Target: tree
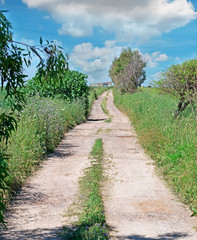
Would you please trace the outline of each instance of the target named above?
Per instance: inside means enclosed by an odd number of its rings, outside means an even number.
[[[142,57],[137,49],[133,51],[129,48],[127,49],[123,49],[121,53],[120,57],[114,59],[111,66],[109,70],[109,74],[115,86],[123,92],[132,91],[136,89],[145,81],[146,77],[146,75],[144,69],[146,67],[146,63],[142,60]]]
[[[185,110],[188,105],[193,103],[195,100],[197,96],[197,59],[192,59],[181,64],[173,65],[166,70],[166,71],[162,73],[160,78],[156,85],[163,91],[171,94],[177,98],[179,100],[176,113],[174,114],[176,115]]]
[[[1,90],[5,90],[6,94],[5,98],[8,102],[10,107],[10,111],[2,112],[0,114],[0,143],[5,142],[6,144],[8,140],[12,131],[16,129],[17,125],[17,122],[13,114],[16,111],[21,111],[25,103],[24,96],[25,75],[23,66],[25,64],[30,67],[31,63],[32,54],[36,55],[40,59],[40,63],[38,65],[39,77],[46,81],[50,81],[53,77],[53,79],[60,78],[65,71],[65,67],[68,67],[68,63],[66,58],[63,54],[60,48],[56,46],[53,42],[49,43],[43,44],[42,38],[40,38],[40,46],[38,47],[30,46],[26,44],[20,43],[13,40],[13,34],[10,29],[12,28],[11,24],[7,19],[4,14],[7,11],[0,11],[0,76]],[[2,150],[0,147],[0,223],[4,224],[3,210],[5,209],[4,192],[6,188],[6,178],[9,174],[9,170],[5,160],[8,157],[4,155]],[[24,49],[18,46],[26,47]]]

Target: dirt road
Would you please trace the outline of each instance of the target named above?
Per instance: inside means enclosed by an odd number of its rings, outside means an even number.
[[[0,234],[0,239],[4,240],[35,239],[55,240],[60,238],[58,234],[64,224],[69,224],[65,222],[64,215],[76,197],[78,190],[77,184],[79,177],[83,175],[83,171],[90,163],[88,156],[96,139],[102,137],[104,144],[104,149],[110,163],[106,165],[105,172],[109,175],[109,180],[103,189],[103,196],[107,221],[112,230],[111,239],[154,240],[197,240],[197,234],[192,228],[197,223],[195,218],[190,217],[191,213],[180,203],[175,201],[174,197],[154,172],[154,168],[150,159],[144,155],[143,151],[136,142],[135,134],[131,127],[127,117],[114,107],[112,94],[111,91],[108,97],[107,108],[112,116],[112,122],[108,123],[104,121],[108,118],[100,109],[100,104],[105,94],[98,99],[95,103],[91,114],[87,122],[77,127],[65,135],[63,140],[54,153],[50,155],[36,175],[30,179],[26,185],[19,193],[14,201],[13,201],[7,214],[8,230]]]
[[[105,207],[107,222],[112,228],[112,239],[154,240],[197,240],[197,234],[192,227],[197,225],[196,218],[191,218],[191,212],[187,210],[181,203],[176,201],[174,196],[165,186],[164,182],[159,179],[155,173],[153,163],[145,154],[137,143],[134,132],[128,120],[113,104],[113,97],[111,92],[107,104],[110,114],[114,116],[112,122],[108,124],[108,128],[112,129],[110,133],[103,136],[104,145],[104,149],[107,154],[111,154],[114,167],[109,173],[114,178],[105,192]]]

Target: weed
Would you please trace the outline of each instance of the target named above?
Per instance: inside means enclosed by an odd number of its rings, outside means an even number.
[[[96,133],[98,134],[101,133],[109,133],[113,130],[111,129],[98,129]]]
[[[82,211],[79,214],[78,220],[72,229],[65,228],[63,233],[64,239],[70,239],[74,240],[85,239],[95,240],[99,239],[101,240],[108,239],[108,232],[107,228],[105,224],[105,219],[104,208],[100,190],[102,178],[103,178],[103,173],[102,164],[104,156],[102,139],[97,139],[91,153],[92,158],[92,166],[86,169],[84,176],[79,182],[80,188],[80,199],[83,199],[81,203],[83,207]]]
[[[111,115],[110,118],[106,120],[105,121],[105,122],[110,123],[112,120]]]
[[[101,103],[101,107],[103,111],[106,115],[108,115],[109,118],[106,120],[105,121],[105,122],[110,123],[112,120],[112,115],[110,115],[108,110],[107,109],[106,104],[107,106],[107,101],[109,93],[109,90],[104,98]]]

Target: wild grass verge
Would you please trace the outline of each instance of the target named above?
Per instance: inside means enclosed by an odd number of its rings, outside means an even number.
[[[135,94],[120,94],[114,90],[114,102],[117,107],[128,115],[134,126],[141,144],[148,154],[154,159],[162,174],[167,181],[182,200],[184,202],[189,205],[194,214],[197,214],[197,150],[197,123],[193,114],[193,110],[189,105],[184,112],[182,112],[178,118],[174,118],[174,112],[177,107],[177,100],[169,95],[163,95],[155,89],[144,89],[146,88],[138,90]]]
[[[7,191],[7,199],[9,199],[11,193],[20,187],[27,177],[31,175],[48,153],[52,152],[61,140],[64,133],[78,124],[85,121],[85,109],[80,101],[76,101],[71,103],[58,99],[40,98],[29,98],[29,103],[21,114],[17,129],[12,135],[7,146],[5,146],[4,151],[9,157],[7,161],[9,169],[9,175],[6,179]]]
[[[99,240],[97,239],[103,240],[108,239],[108,231],[105,225],[105,219],[104,208],[102,199],[101,194],[101,183],[103,176],[102,164],[104,156],[102,139],[97,139],[94,145],[91,153],[92,163],[91,167],[86,169],[84,175],[79,182],[80,190],[80,199],[83,199],[81,203],[82,207],[82,211],[78,214],[78,221],[74,224],[73,229],[64,229],[64,239],[71,240],[89,240],[87,239],[95,240]]]

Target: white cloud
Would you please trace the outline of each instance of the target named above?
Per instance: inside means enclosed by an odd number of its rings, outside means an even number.
[[[62,46],[62,42],[57,40],[53,40],[54,43],[58,46]]]
[[[160,52],[158,51],[153,53],[150,55],[154,58],[158,56]]]
[[[49,20],[50,18],[50,16],[46,15],[45,17],[44,15],[44,19]]]
[[[67,0],[22,0],[31,8],[35,8],[47,10],[55,20],[62,24],[62,26],[59,30],[60,34],[70,35],[74,37],[79,37],[91,35],[94,27],[99,26],[106,31],[115,33],[119,41],[131,41],[136,38],[139,39],[147,39],[155,35],[170,31],[185,25],[193,19],[196,19],[197,15],[191,2],[186,0],[176,0],[172,1],[166,0],[157,0],[159,1],[151,0],[107,0],[94,1],[90,0],[77,0],[73,1]]]
[[[153,57],[149,54],[148,53],[144,54],[141,53],[142,57],[142,59],[146,62],[147,66],[147,68],[155,68],[157,65],[157,63],[153,61]]]
[[[145,53],[147,54],[142,54],[143,60],[147,63],[147,67],[149,68],[153,68],[157,66],[158,66],[158,62],[165,61],[169,60],[168,59],[168,57],[165,53],[161,54],[160,53],[158,50],[157,52],[153,52],[152,54]]]
[[[155,59],[156,62],[160,61],[164,61],[168,60],[168,56],[165,54],[161,54],[156,58]]]
[[[83,72],[87,74],[89,82],[101,82],[105,81],[109,79],[108,75],[108,71],[113,60],[120,55],[122,48],[123,47],[116,46],[114,41],[106,41],[104,47],[95,47],[90,43],[83,43],[75,46],[70,56],[70,62],[72,67],[78,68]]]
[[[122,48],[126,48],[128,46],[121,47],[116,45],[115,41],[106,41],[104,47],[94,47],[91,42],[79,44],[75,46],[70,56],[70,69],[77,69],[87,74],[89,78],[88,77],[89,82],[101,82],[105,81],[110,78],[108,76],[108,71],[115,57],[119,57],[122,50]],[[135,49],[138,50],[142,56],[143,60],[147,63],[147,68],[153,68],[157,67],[160,61],[165,61],[169,58],[165,53],[160,54],[160,52],[154,52],[151,54],[146,53],[144,54],[140,52],[139,49]]]
[[[162,72],[158,72],[152,75],[151,76],[152,79],[154,80],[158,80],[161,76]]]
[[[1,4],[4,5],[5,4],[5,0],[1,0]]]

